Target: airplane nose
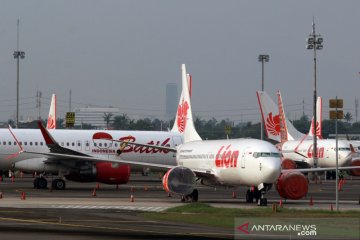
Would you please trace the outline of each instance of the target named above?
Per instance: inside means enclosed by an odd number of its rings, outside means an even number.
[[[339,153],[339,166],[349,166],[352,160],[352,154],[353,153],[349,152],[344,153],[346,152],[342,153]]]
[[[262,182],[265,183],[274,183],[279,177],[281,173],[281,162],[280,158],[276,158],[272,157],[270,158],[263,158],[262,165]]]

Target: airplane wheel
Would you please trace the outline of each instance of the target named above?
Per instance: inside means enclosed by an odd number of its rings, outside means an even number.
[[[185,202],[185,197],[183,196],[181,196],[181,202]]]
[[[41,177],[42,178],[36,178],[34,181],[34,188],[39,189],[46,189],[47,187],[47,180],[45,178]]]
[[[38,188],[38,184],[39,178],[35,178],[33,182],[33,186],[35,190],[36,189]]]
[[[197,202],[198,200],[198,190],[196,189],[195,188],[191,194],[191,198],[192,202]]]
[[[254,197],[254,193],[248,189],[246,193],[246,202],[249,203],[253,203]]]
[[[52,186],[55,190],[64,190],[66,185],[64,180],[60,179],[55,179],[54,181],[53,179]]]
[[[258,206],[267,206],[267,198],[260,198],[258,201]]]
[[[257,188],[255,189],[253,194],[255,199],[256,199],[256,202],[260,201],[258,200],[261,199],[261,193]]]

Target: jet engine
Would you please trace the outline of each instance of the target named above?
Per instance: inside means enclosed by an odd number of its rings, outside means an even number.
[[[195,184],[195,175],[193,171],[188,168],[179,166],[171,169],[167,171],[167,172],[164,176],[162,181],[165,191],[185,196],[190,194],[193,192]]]
[[[350,172],[350,175],[355,176],[360,176],[360,168],[356,168],[358,169],[352,169],[348,172]],[[360,166],[360,159],[355,159],[351,162],[350,166]]]
[[[283,169],[296,169],[296,164],[293,160],[287,159],[283,159],[281,163],[282,170]]]
[[[299,199],[303,197],[307,194],[308,190],[308,181],[307,179],[302,173],[294,171],[291,171],[281,174],[277,181],[276,188],[280,196],[285,199],[291,199],[295,200]]]
[[[98,182],[108,184],[125,184],[129,181],[130,175],[130,167],[129,165],[106,162],[100,162],[102,163],[90,164],[86,164],[79,166],[79,170],[76,172],[72,172],[65,176],[68,180],[80,182]]]

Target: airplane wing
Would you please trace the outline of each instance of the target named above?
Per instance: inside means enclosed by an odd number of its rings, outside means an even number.
[[[336,167],[331,167],[327,168],[312,168],[294,169],[282,169],[281,171],[282,173],[293,172],[293,171],[305,173],[308,172],[315,172],[332,171],[336,171]],[[359,169],[360,167],[360,166],[348,166],[346,167],[338,167],[338,170],[344,170]]]
[[[128,161],[120,159],[112,159],[95,157],[88,155],[76,155],[60,153],[44,152],[40,152],[28,151],[24,150],[21,152],[26,153],[40,155],[50,157],[50,161],[59,161],[76,160],[80,161],[101,162],[108,162],[126,164],[140,166],[145,166],[154,168],[167,169],[174,167],[174,166],[159,164],[150,163],[144,162],[138,162]]]

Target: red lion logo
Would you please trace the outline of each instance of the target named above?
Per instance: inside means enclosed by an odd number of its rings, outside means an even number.
[[[56,124],[54,117],[51,115],[49,115],[47,124],[47,128],[50,129],[55,129],[55,122]]]
[[[315,135],[314,128],[314,123],[313,125],[314,121],[312,121],[311,130],[311,132],[313,135],[320,136],[320,124],[317,120],[316,125],[316,133]]]
[[[269,133],[271,133],[273,135],[278,136],[280,133],[280,119],[279,115],[272,116],[272,112],[270,112],[267,119],[266,120],[266,127]]]
[[[187,101],[182,100],[182,103],[178,106],[177,115],[177,123],[178,129],[181,133],[184,132],[186,126],[187,118],[187,117],[189,106]]]

